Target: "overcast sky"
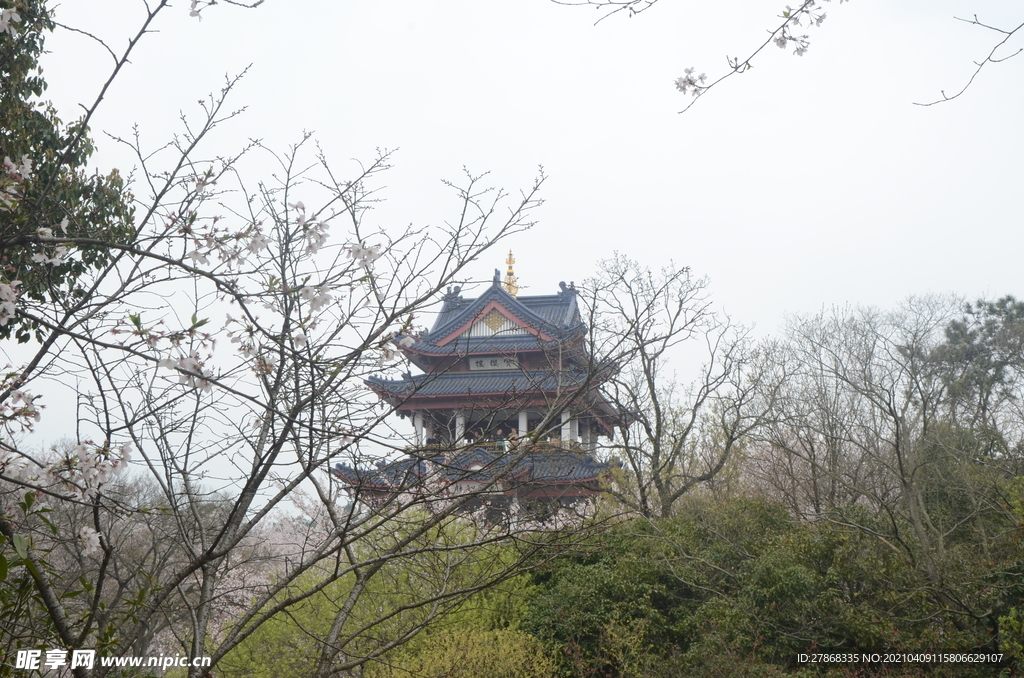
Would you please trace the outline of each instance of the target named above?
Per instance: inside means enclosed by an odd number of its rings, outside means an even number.
[[[671,83],[690,65],[714,78],[725,72],[725,55],[748,55],[778,23],[783,0],[739,0],[725,4],[664,0],[633,19],[621,14],[594,25],[598,11],[537,0],[368,0],[354,1],[270,0],[252,12],[218,4],[195,20],[182,0],[165,12],[107,98],[93,129],[122,135],[135,123],[155,146],[175,131],[180,110],[195,113],[197,100],[252,63],[233,101],[248,111],[219,132],[208,155],[230,152],[254,136],[282,150],[310,129],[339,170],[353,170],[352,158],[371,160],[377,147],[398,149],[374,222],[384,226],[435,224],[456,217],[457,201],[440,180],[459,178],[463,165],[511,191],[528,187],[541,164],[548,176],[536,229],[510,239],[525,294],[553,294],[559,280],[583,280],[617,250],[655,268],[672,261],[710,278],[714,299],[737,321],[756,325],[758,336],[777,331],[785,315],[850,303],[890,307],[910,295],[949,291],[969,296],[1023,295],[1020,272],[1024,79],[1024,56],[985,69],[962,98],[934,107],[913,106],[959,89],[999,36],[953,18],[977,15],[984,22],[1013,27],[1022,21],[1018,3],[855,0],[825,4],[828,15],[803,58],[771,46],[754,61],[755,68],[716,87],[683,116],[677,113],[689,102]],[[63,33],[48,42],[49,94],[70,119],[74,105],[89,100],[108,72],[109,58],[81,37]],[[121,48],[141,17],[139,0],[65,0],[56,18],[91,30]],[[98,165],[126,167],[112,144],[99,138]],[[503,263],[506,247],[471,272],[486,281]]]

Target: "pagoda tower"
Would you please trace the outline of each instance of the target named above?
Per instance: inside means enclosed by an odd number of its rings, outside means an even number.
[[[448,289],[431,331],[413,335],[397,335],[392,340],[421,374],[406,373],[401,379],[372,376],[365,383],[413,424],[413,442],[406,459],[365,470],[338,465],[333,472],[360,500],[372,504],[409,488],[416,478],[439,468],[464,488],[469,474],[476,483],[491,481],[486,496],[467,503],[470,509],[486,506],[492,511],[544,514],[597,494],[611,467],[594,459],[598,438],[611,436],[621,417],[599,393],[602,372],[592,364],[575,288],[562,282],[556,295],[518,296],[520,288],[512,268],[514,260],[510,251],[504,284],[497,269],[491,285],[475,300],[462,297],[460,286]]]

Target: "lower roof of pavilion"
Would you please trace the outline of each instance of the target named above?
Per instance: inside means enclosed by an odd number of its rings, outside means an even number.
[[[462,406],[466,403],[486,400],[491,407],[504,403],[519,407],[537,404],[548,404],[561,400],[592,400],[593,387],[585,372],[573,370],[554,371],[550,370],[505,370],[481,372],[450,372],[414,375],[407,374],[401,379],[388,379],[371,375],[365,382],[372,390],[402,411],[421,409],[443,409]]]
[[[612,465],[599,461],[587,454],[565,449],[538,449],[520,454],[481,447],[471,447],[456,451],[424,450],[422,454],[411,454],[397,460],[379,463],[374,468],[360,468],[339,463],[331,470],[334,476],[351,487],[371,491],[399,492],[411,490],[423,484],[427,478],[449,483],[500,481],[501,486],[494,491],[512,492],[521,489],[534,489],[543,485],[559,487],[574,486],[590,491],[611,472]]]

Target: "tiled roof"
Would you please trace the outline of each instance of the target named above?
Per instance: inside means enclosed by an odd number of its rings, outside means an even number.
[[[563,286],[563,291],[555,295],[514,297],[504,290],[496,277],[494,283],[477,298],[468,300],[453,292],[446,297],[433,327],[429,333],[412,338],[417,342],[408,348],[415,352],[446,354],[464,352],[468,349],[483,351],[492,349],[482,347],[484,343],[496,342],[495,350],[501,350],[500,342],[518,342],[518,348],[538,348],[538,340],[533,337],[503,337],[499,335],[489,339],[460,337],[458,347],[449,342],[442,347],[435,344],[480,316],[483,309],[492,301],[501,305],[526,325],[558,340],[581,336],[585,329],[580,317],[575,291]]]
[[[415,485],[426,472],[426,461],[412,457],[407,458],[386,464],[381,464],[374,468],[360,468],[338,463],[331,473],[347,484],[356,486],[386,489],[396,489]]]
[[[570,327],[580,322],[575,294],[568,293],[554,295],[527,297],[518,297],[517,300],[546,321],[554,325],[564,327]]]
[[[449,457],[440,453],[422,458],[410,456],[372,469],[361,469],[338,463],[332,473],[347,485],[370,489],[395,490],[412,487],[429,473],[449,482],[472,480],[482,482],[496,478],[507,479],[524,483],[575,483],[593,481],[601,478],[611,469],[611,465],[598,461],[590,456],[566,450],[532,452],[513,462],[517,456],[515,452],[493,451],[482,448],[471,448]]]
[[[555,392],[560,389],[569,391],[581,388],[585,384],[587,373],[569,370],[558,373],[551,371],[513,371],[451,372],[415,375],[407,375],[402,379],[386,379],[372,375],[365,381],[372,389],[403,397],[414,395],[424,396],[540,392]]]
[[[511,355],[518,352],[542,349],[550,344],[553,349],[559,342],[543,342],[533,335],[504,335],[498,334],[488,337],[470,337],[464,334],[442,346],[438,346],[428,337],[421,337],[408,347],[411,353],[448,356],[453,355],[460,356],[472,354],[502,354]],[[404,338],[400,335],[395,340],[397,344]]]

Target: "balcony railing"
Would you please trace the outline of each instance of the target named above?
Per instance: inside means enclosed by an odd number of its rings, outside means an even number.
[[[534,452],[545,452],[568,451],[581,453],[585,451],[582,445],[577,441],[562,442],[559,438],[541,441],[523,440],[488,441],[463,442],[458,444],[444,443],[407,446],[407,450],[428,451],[433,450],[442,451],[478,449],[479,448],[494,452],[511,451],[519,449],[520,445],[531,444]]]

